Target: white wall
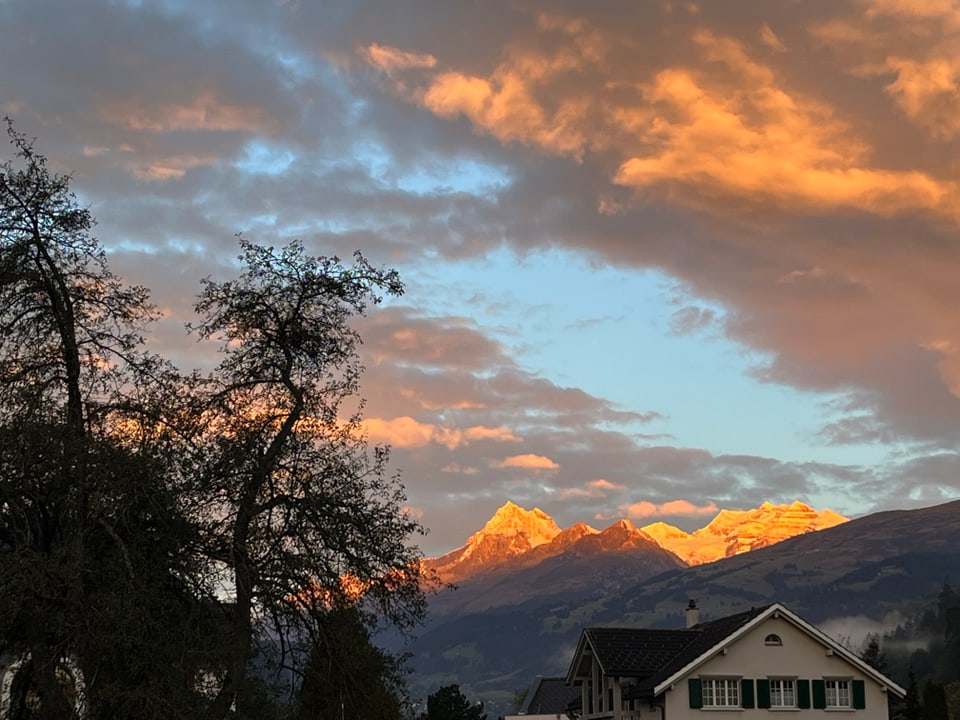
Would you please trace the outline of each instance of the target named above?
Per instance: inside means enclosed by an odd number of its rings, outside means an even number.
[[[709,676],[723,676],[759,679],[771,677],[793,677],[811,680],[831,676],[865,680],[866,709],[858,711],[841,711],[842,717],[884,720],[888,718],[886,695],[874,681],[861,673],[841,657],[827,655],[825,648],[804,632],[785,619],[771,617],[729,646],[726,655],[717,655],[695,671],[690,677]],[[687,679],[683,678],[666,695],[666,720],[703,719],[705,715],[730,711],[690,709]],[[739,717],[770,717],[771,713],[788,712],[791,719],[836,717],[836,712],[819,709],[777,711],[756,709],[740,711]],[[782,646],[766,646],[763,639],[772,632],[783,640]]]

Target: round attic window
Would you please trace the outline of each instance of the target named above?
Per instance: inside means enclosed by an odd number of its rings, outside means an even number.
[[[779,635],[773,634],[768,634],[764,640],[764,644],[768,646],[782,646],[782,640]]]

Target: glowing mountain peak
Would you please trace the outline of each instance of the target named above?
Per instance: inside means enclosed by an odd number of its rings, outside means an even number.
[[[777,543],[797,535],[830,527],[845,522],[846,518],[830,510],[825,510],[821,513],[802,501],[794,501],[788,505],[765,502],[757,508],[750,510],[721,510],[708,525],[687,536],[670,537],[664,534],[655,532],[651,533],[663,547],[673,552],[692,565],[709,562]]]
[[[664,541],[689,538],[689,534],[681,529],[662,521],[659,521],[640,528],[662,545]]]
[[[561,532],[554,520],[548,515],[538,508],[527,510],[515,504],[511,501],[507,501],[504,505],[500,507],[482,529],[468,540],[467,545],[493,535],[505,537],[522,536],[526,539],[530,548],[549,542]]]
[[[472,535],[463,546],[441,557],[427,561],[425,565],[449,580],[456,581],[504,566],[523,555],[533,564],[576,543],[583,551],[598,552],[644,547],[651,542],[673,553],[690,565],[706,563],[773,544],[797,535],[830,527],[845,522],[846,518],[830,510],[820,512],[800,501],[778,505],[766,501],[752,510],[721,510],[709,524],[689,534],[678,528],[663,522],[655,522],[638,530],[629,519],[618,520],[601,532],[580,522],[562,531],[551,517],[538,508],[528,510],[508,500],[494,514],[479,531]]]

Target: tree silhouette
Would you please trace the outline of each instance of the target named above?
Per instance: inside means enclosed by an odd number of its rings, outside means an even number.
[[[69,178],[49,172],[45,160],[7,118],[7,133],[16,158],[0,164],[0,651],[16,659],[17,713],[26,709],[44,719],[67,718],[81,705],[91,714],[113,708],[129,717],[173,717],[187,704],[185,658],[200,652],[203,599],[187,580],[194,571],[190,528],[177,506],[174,460],[164,452],[165,433],[138,434],[133,431],[170,388],[171,369],[144,351],[140,332],[156,316],[144,288],[128,285],[110,272],[103,251],[91,234],[93,219],[69,191]],[[151,677],[133,682],[137,670],[152,667]],[[145,687],[157,687],[155,701],[144,701]]]
[[[286,650],[319,631],[315,624],[328,608],[354,604],[367,623],[382,617],[401,629],[419,621],[425,609],[419,552],[408,540],[423,528],[404,511],[405,496],[398,477],[387,475],[388,451],[383,447],[369,448],[360,430],[360,416],[342,417],[344,404],[357,393],[361,368],[356,351],[360,338],[349,322],[379,300],[381,292],[397,294],[403,289],[395,271],[375,269],[358,253],[349,267],[336,258],[309,257],[298,242],[276,251],[240,239],[242,271],[236,279],[223,282],[206,279],[195,308],[201,320],[192,328],[201,338],[221,341],[224,359],[212,374],[197,384],[184,412],[194,419],[197,433],[190,452],[198,521],[207,540],[205,554],[231,578],[234,603],[228,608],[224,680],[210,715],[226,718],[235,705],[243,712],[241,695],[258,633],[268,633]],[[295,653],[280,658],[281,664],[297,660]]]
[[[426,713],[422,717],[426,720],[483,720],[486,716],[482,703],[472,704],[462,692],[458,684],[451,684],[440,688],[433,694],[428,695]]]
[[[311,257],[296,242],[277,252],[240,239],[242,270],[232,281],[205,280],[196,303],[198,338],[223,343],[223,361],[212,373],[184,375],[144,349],[142,334],[156,315],[145,288],[128,285],[110,271],[103,251],[91,234],[93,219],[69,191],[69,178],[49,172],[45,158],[6,121],[15,159],[0,164],[0,654],[13,658],[13,716],[63,720],[83,711],[89,718],[263,717],[276,696],[263,670],[269,667],[287,678],[301,675],[313,649],[313,666],[335,656],[340,675],[350,680],[352,662],[391,691],[398,667],[370,646],[366,630],[383,621],[404,630],[421,619],[425,609],[419,550],[409,540],[423,529],[407,513],[399,476],[388,473],[388,448],[368,446],[360,430],[360,412],[343,409],[357,398],[361,370],[352,320],[385,295],[403,290],[396,271],[375,269],[358,253],[350,266],[335,258]],[[339,613],[351,621],[335,632],[330,618]]]

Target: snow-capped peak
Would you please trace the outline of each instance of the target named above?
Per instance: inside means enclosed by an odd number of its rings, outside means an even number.
[[[474,544],[487,537],[494,536],[508,537],[523,536],[530,548],[549,542],[561,532],[554,520],[548,515],[538,508],[527,510],[508,500],[504,505],[500,507],[483,528],[468,539],[467,546]]]

